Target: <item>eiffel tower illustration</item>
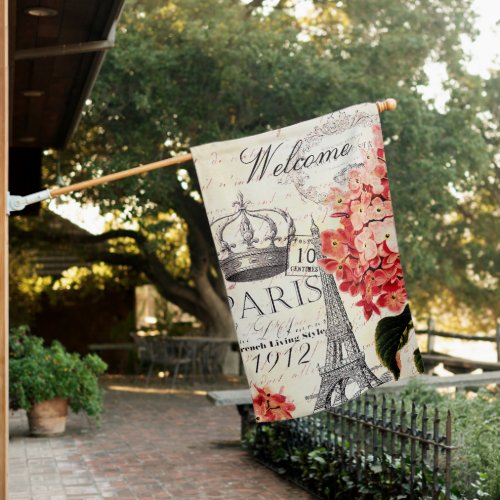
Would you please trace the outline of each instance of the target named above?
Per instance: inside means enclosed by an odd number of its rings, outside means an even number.
[[[333,275],[325,273],[320,266],[320,274],[326,310],[327,320],[326,334],[327,338],[327,352],[324,366],[318,368],[321,378],[321,383],[314,410],[315,412],[335,406],[347,401],[346,388],[350,382],[356,382],[360,392],[364,389],[374,387],[382,383],[369,368],[365,360],[364,352],[360,349],[353,332],[352,327],[339,294]],[[311,228],[317,259],[322,257],[319,229],[313,219]]]

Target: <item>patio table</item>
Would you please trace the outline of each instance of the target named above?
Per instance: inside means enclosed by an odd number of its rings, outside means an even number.
[[[179,352],[183,352],[188,357],[192,360],[187,375],[194,375],[198,374],[202,380],[205,375],[214,376],[222,371],[222,363],[228,347],[238,346],[235,339],[220,337],[190,336],[170,336],[166,335],[165,341],[178,345]]]

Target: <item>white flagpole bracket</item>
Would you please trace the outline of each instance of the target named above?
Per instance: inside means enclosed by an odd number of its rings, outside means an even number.
[[[24,196],[12,195],[8,192],[7,195],[7,213],[9,216],[11,212],[19,211],[22,210],[28,205],[40,202],[52,198],[50,190],[46,189],[41,191]]]

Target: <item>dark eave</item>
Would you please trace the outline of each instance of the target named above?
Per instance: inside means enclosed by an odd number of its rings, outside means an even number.
[[[11,122],[10,145],[17,148],[60,149],[66,146],[78,125],[85,102],[89,96],[105,57],[105,51],[113,46],[115,29],[125,0],[17,0],[10,2],[11,12],[11,24],[14,28],[10,47],[12,76],[11,85]],[[34,7],[50,8],[56,14],[40,18],[29,14],[29,9]]]

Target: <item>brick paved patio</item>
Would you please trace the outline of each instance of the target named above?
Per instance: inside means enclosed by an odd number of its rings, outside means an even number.
[[[112,497],[123,499],[149,499],[162,498],[185,499],[309,499],[307,494],[257,463],[237,445],[240,430],[239,417],[235,408],[215,408],[210,405],[201,391],[181,390],[174,395],[165,390],[149,393],[136,386],[127,387],[121,384],[122,390],[108,390],[105,399],[106,410],[101,428],[92,430],[86,416],[70,415],[66,435],[49,439],[28,437],[26,417],[23,412],[13,413],[11,420],[10,462],[10,500],[45,499],[98,499]]]

